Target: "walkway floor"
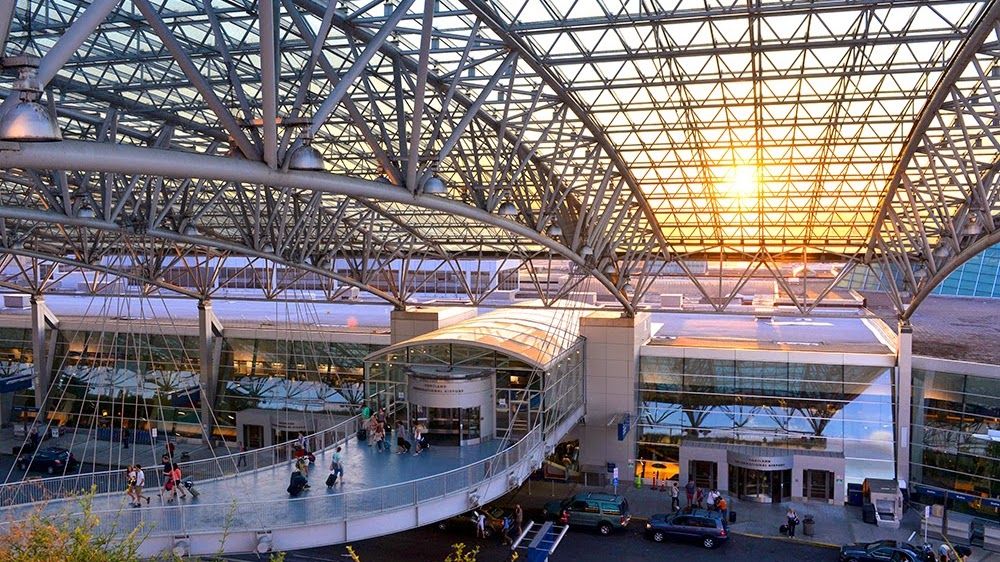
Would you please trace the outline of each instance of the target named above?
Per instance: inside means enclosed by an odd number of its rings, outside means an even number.
[[[154,525],[154,532],[196,532],[200,530],[219,530],[228,525],[232,528],[273,528],[279,526],[346,519],[347,514],[370,512],[410,502],[415,495],[413,486],[380,488],[449,472],[487,458],[497,452],[501,441],[492,441],[481,445],[457,447],[435,446],[419,455],[399,455],[389,452],[382,452],[351,437],[343,451],[344,479],[330,490],[324,484],[332,456],[331,451],[319,452],[309,474],[311,489],[291,501],[286,491],[293,468],[290,463],[196,484],[201,496],[168,502],[158,497],[155,489],[157,478],[147,475],[148,487],[145,493],[151,497],[150,507],[129,508],[123,493],[94,497],[93,510],[118,514],[119,525]],[[74,499],[48,502],[43,508],[47,514],[57,514],[80,509]],[[20,519],[37,506],[21,506],[0,510],[2,516]],[[465,479],[465,471],[456,471],[456,485]],[[420,490],[424,496],[437,490]]]
[[[786,502],[782,504],[765,504],[732,500],[729,505],[737,514],[736,522],[730,526],[733,533],[754,536],[778,537],[778,528],[784,521],[786,511],[789,506],[794,507],[801,518],[804,514],[814,514],[816,522],[813,536],[803,536],[799,532],[793,540],[835,547],[845,544],[859,542],[869,542],[882,539],[894,539],[906,541],[912,533],[920,527],[919,514],[912,510],[906,511],[899,530],[880,528],[862,521],[860,507],[838,506],[816,502]],[[548,500],[566,498],[576,493],[590,491],[612,492],[611,487],[584,486],[579,484],[529,480],[519,490],[504,499],[504,503],[520,503],[522,507],[540,509]],[[667,513],[670,509],[670,494],[645,487],[641,489],[620,486],[617,492],[627,498],[634,518],[645,519],[656,513]],[[975,548],[970,561],[981,562],[1000,562],[1000,554]],[[912,543],[919,544],[923,542],[919,530]],[[940,542],[932,538],[930,542],[936,546]],[[681,503],[686,502],[682,491]]]

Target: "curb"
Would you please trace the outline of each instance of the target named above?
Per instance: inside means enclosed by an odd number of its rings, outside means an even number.
[[[789,539],[785,537],[770,535],[766,535],[734,530],[731,534],[761,539],[769,539],[773,540],[784,539],[803,544],[819,547],[837,549],[841,548],[841,545],[811,540],[807,540],[795,538]]]

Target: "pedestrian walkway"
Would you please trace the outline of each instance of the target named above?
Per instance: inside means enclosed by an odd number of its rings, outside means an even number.
[[[922,544],[919,513],[911,509],[905,513],[899,530],[883,528],[862,522],[860,507],[831,505],[827,503],[792,501],[779,504],[769,504],[730,500],[730,510],[736,513],[736,522],[729,527],[734,534],[762,537],[780,537],[778,529],[785,521],[787,507],[793,507],[801,518],[810,513],[815,519],[813,536],[803,536],[800,524],[796,538],[791,540],[838,548],[844,544],[869,542],[882,539],[894,539],[906,542],[916,530],[917,535],[910,543]],[[566,498],[576,493],[592,491],[609,493],[613,491],[610,486],[586,486],[574,483],[529,480],[519,489],[504,499],[504,503],[519,503],[526,509],[540,509],[547,501]],[[628,499],[632,516],[637,519],[647,519],[653,514],[670,512],[670,491],[660,491],[645,487],[638,489],[620,486],[617,492]],[[976,562],[1000,562],[1000,554],[974,548],[974,553],[970,560]],[[681,490],[681,504],[686,501]],[[932,538],[930,542],[939,543]]]
[[[100,531],[109,532],[138,529],[144,534],[140,554],[151,557],[172,550],[180,539],[190,554],[255,551],[261,532],[272,538],[276,549],[304,548],[360,540],[428,524],[466,511],[472,503],[492,501],[523,481],[530,473],[533,460],[539,456],[543,443],[540,426],[514,444],[498,439],[476,445],[457,447],[434,446],[418,455],[379,451],[352,436],[318,452],[308,475],[311,488],[293,499],[286,491],[293,468],[291,460],[276,465],[225,474],[195,483],[200,495],[170,502],[156,496],[156,465],[148,469],[146,493],[153,501],[140,507],[131,507],[123,486],[93,497],[91,512],[100,522]],[[34,512],[61,519],[82,512],[78,498],[64,497],[31,504],[21,503],[0,509],[0,525],[26,518]],[[342,446],[343,479],[332,488],[324,486],[335,446]],[[20,488],[46,485],[42,480],[14,484]]]

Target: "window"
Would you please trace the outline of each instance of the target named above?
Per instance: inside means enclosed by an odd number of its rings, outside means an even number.
[[[676,526],[687,526],[691,525],[691,517],[685,516],[681,516],[673,519],[671,523]]]
[[[603,513],[609,515],[621,515],[621,511],[615,505],[611,504],[603,504]]]

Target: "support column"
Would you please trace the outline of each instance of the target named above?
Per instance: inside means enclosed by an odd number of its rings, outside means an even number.
[[[59,323],[58,319],[45,304],[43,295],[32,295],[30,300],[31,306],[31,339],[33,356],[34,376],[34,388],[35,406],[38,410],[39,419],[44,418],[45,400],[50,385],[54,351],[55,335],[54,331],[58,329]]]
[[[580,463],[585,470],[605,471],[607,462],[615,463],[619,470],[620,490],[632,483],[634,476],[630,464],[636,458],[636,432],[638,365],[640,348],[650,338],[650,316],[646,313],[637,314],[635,318],[623,317],[618,313],[598,311],[581,318],[580,333],[586,338],[585,383],[586,417],[584,425],[577,428],[580,441]],[[622,441],[618,441],[618,424],[626,413],[631,417],[631,429]]]
[[[896,478],[909,482],[910,455],[909,440],[910,442],[912,389],[912,326],[906,321],[900,321],[898,328],[897,346],[896,388],[895,420],[896,454]]]
[[[213,411],[219,380],[219,366],[223,333],[223,326],[213,312],[210,299],[199,300],[198,308],[199,314],[199,333],[201,404],[200,413],[203,432],[203,438],[206,442],[210,440],[215,422]]]

